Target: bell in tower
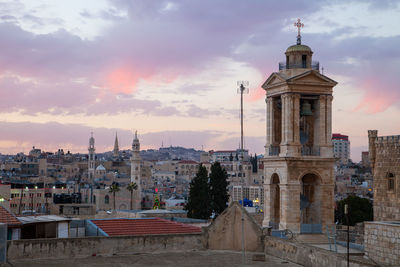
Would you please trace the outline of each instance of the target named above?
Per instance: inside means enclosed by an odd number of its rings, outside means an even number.
[[[302,105],[301,112],[301,116],[312,116],[311,106],[309,102],[308,101],[304,101]]]

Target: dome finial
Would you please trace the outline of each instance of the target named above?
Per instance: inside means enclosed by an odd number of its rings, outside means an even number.
[[[299,19],[298,18],[297,22],[294,23],[294,26],[298,28],[297,43],[297,45],[301,45],[301,37],[300,30],[303,26],[304,28],[304,24],[300,22],[302,21]]]

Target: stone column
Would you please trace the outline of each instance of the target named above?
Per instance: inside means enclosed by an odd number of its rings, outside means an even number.
[[[330,146],[332,146],[332,141],[331,143],[332,137],[332,103],[333,97],[332,95],[328,95],[326,98],[326,138],[326,144]]]
[[[286,135],[287,127],[287,94],[283,94],[282,96],[281,94],[281,144],[279,145],[286,145],[287,143]]]
[[[293,144],[296,145],[300,146],[300,94],[294,94],[293,101],[293,112],[294,110],[293,119],[294,117],[293,124],[293,131],[294,135]]]
[[[266,143],[265,156],[269,156],[269,153],[271,145],[273,145],[274,141],[274,107],[273,98],[271,97],[267,97],[266,100],[267,107],[266,114],[266,124],[267,122],[266,129]]]
[[[300,96],[296,94],[282,94],[282,122],[282,133],[281,151],[280,156],[289,157],[299,156],[299,147],[300,143],[299,136],[299,114]]]
[[[272,204],[271,197],[271,184],[264,184],[264,218],[262,224],[263,227],[268,227],[272,218],[272,211],[271,202]]]
[[[300,231],[300,184],[288,184],[284,185],[280,184],[281,194],[281,213],[280,228],[285,229],[289,229],[295,233],[299,233]]]
[[[320,153],[321,157],[328,158],[332,158],[333,156],[332,144],[331,140],[332,136],[332,107],[331,105],[333,96],[329,95],[321,95],[319,99],[319,113],[320,111],[319,118],[319,139],[318,137],[319,142],[318,146],[320,147]]]
[[[321,185],[321,208],[320,212],[321,216],[322,231],[325,232],[326,230],[326,225],[328,226],[331,231],[332,224],[333,226],[334,224],[334,185],[332,184],[328,184],[324,185]]]
[[[285,130],[286,136],[286,145],[289,145],[293,143],[293,95],[291,94],[286,94],[286,107],[285,105],[286,113],[286,132]]]

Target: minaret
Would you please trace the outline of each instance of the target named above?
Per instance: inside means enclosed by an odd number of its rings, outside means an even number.
[[[113,153],[113,157],[116,158],[120,157],[119,156],[119,148],[118,141],[117,132],[115,138]]]
[[[139,140],[137,136],[137,131],[135,131],[135,134],[132,145],[131,168],[131,182],[135,182],[138,186],[137,191],[138,207],[136,208],[140,208],[141,192],[141,187],[140,164],[141,160],[140,153],[140,145]]]
[[[88,179],[91,183],[93,181],[95,172],[95,140],[93,136],[93,131],[89,140],[88,155]]]

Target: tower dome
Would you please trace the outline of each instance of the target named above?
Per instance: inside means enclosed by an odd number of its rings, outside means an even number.
[[[285,53],[300,52],[309,52],[313,53],[310,47],[306,45],[298,44],[294,45],[293,45],[289,47],[288,47]]]
[[[292,45],[287,48],[285,53],[286,57],[286,61],[279,64],[279,70],[282,71],[289,69],[312,69],[319,70],[319,66],[318,62],[313,62],[312,59],[313,52],[311,48],[307,45],[301,44],[301,40],[300,29],[305,25],[299,20],[294,24],[298,29],[297,41],[295,45]]]

